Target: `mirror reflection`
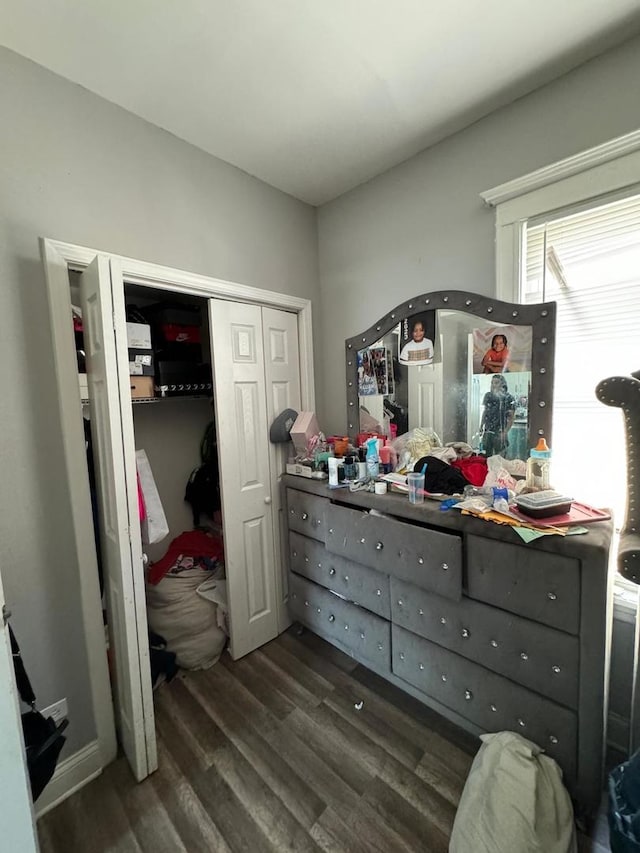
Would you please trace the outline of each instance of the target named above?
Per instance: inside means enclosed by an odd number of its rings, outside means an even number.
[[[418,427],[432,428],[443,443],[465,441],[477,452],[489,456],[498,453],[508,459],[527,459],[529,449],[540,434],[550,438],[553,361],[554,305],[519,306],[487,300],[476,295],[473,313],[464,299],[462,310],[448,307],[416,310],[417,304],[426,302],[421,297],[392,313],[393,323],[385,330],[385,318],[370,332],[347,341],[347,368],[350,386],[355,386],[357,397],[348,403],[358,406],[357,428],[362,432],[376,432],[395,437]],[[458,292],[442,298],[444,302],[460,303],[464,294]],[[437,303],[439,294],[431,294],[426,303]]]

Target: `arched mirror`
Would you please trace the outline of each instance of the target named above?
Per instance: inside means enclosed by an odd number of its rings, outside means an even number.
[[[527,459],[529,449],[542,435],[551,444],[556,308],[554,302],[529,305],[508,303],[461,291],[438,291],[419,296],[397,306],[370,328],[346,341],[347,421],[350,434],[379,430],[400,434],[417,427],[431,427],[444,442],[463,441],[487,455],[498,452],[507,458]]]

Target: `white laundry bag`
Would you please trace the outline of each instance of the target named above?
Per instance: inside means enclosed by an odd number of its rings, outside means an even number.
[[[562,771],[553,759],[543,754],[541,748],[516,733],[505,731],[481,736],[482,745],[474,760],[459,803],[450,840],[449,853],[574,853],[577,849],[571,800],[562,780]]]

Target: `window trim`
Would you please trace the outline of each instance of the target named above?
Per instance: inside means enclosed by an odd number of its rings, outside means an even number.
[[[525,223],[531,219],[593,200],[627,189],[631,192],[632,188],[640,184],[640,133],[639,129],[495,187],[480,194],[486,205],[496,208],[496,297],[502,301],[517,302],[523,258],[523,239]]]
[[[496,238],[495,242],[496,298],[508,302],[519,302],[519,287],[523,271],[525,224],[531,220],[600,199],[637,193],[640,186],[640,129],[571,156],[480,193],[485,205],[495,208]],[[615,618],[630,618],[640,589],[616,574],[614,584],[619,592],[614,604]]]

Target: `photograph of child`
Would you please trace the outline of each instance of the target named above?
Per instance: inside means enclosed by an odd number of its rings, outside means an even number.
[[[410,365],[422,365],[431,364],[434,356],[435,320],[435,311],[427,311],[410,317],[403,321],[401,328],[399,359],[401,364]]]
[[[492,374],[531,371],[532,328],[524,326],[493,326],[473,330],[473,374]]]

